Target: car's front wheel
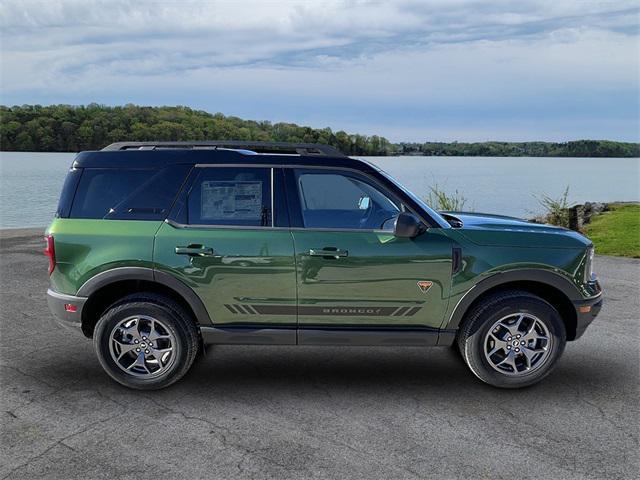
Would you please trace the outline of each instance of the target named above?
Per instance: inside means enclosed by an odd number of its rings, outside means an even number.
[[[549,374],[564,350],[566,342],[566,332],[564,324],[557,310],[542,298],[524,291],[507,291],[490,296],[478,303],[465,318],[458,335],[458,346],[466,363],[475,375],[486,383],[503,388],[517,388],[532,385]]]
[[[130,388],[149,390],[163,388],[179,380],[190,368],[198,352],[199,342],[198,330],[194,322],[181,306],[170,299],[159,295],[150,294],[136,294],[123,298],[107,309],[98,321],[94,334],[94,346],[101,365],[114,380]]]

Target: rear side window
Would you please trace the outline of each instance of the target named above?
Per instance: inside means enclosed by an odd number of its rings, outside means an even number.
[[[188,223],[194,225],[266,226],[272,226],[271,168],[251,168],[215,167],[213,168],[202,168],[195,180],[192,188],[188,196]]]
[[[137,220],[161,220],[165,218],[178,191],[190,167],[185,165],[174,165],[160,170],[154,169],[84,169],[77,188],[70,214],[70,218]]]

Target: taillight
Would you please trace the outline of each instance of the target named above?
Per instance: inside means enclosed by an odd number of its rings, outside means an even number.
[[[54,243],[54,239],[53,235],[46,235],[45,238],[46,245],[44,250],[44,254],[48,257],[49,261],[48,273],[50,276],[55,268],[56,264],[55,251]]]

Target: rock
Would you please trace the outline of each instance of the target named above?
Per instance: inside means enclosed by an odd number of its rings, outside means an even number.
[[[575,205],[569,208],[569,229],[577,231],[581,231],[584,225],[590,222],[592,217],[608,210],[608,204],[600,202],[587,202],[581,206],[581,204]]]
[[[575,205],[569,208],[569,229],[576,231],[580,231],[584,223],[584,219],[585,205]]]

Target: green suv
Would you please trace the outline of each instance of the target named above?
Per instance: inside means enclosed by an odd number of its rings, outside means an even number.
[[[579,338],[600,310],[603,293],[592,271],[593,245],[586,237],[568,230],[507,217],[472,213],[436,212],[377,167],[323,145],[232,142],[175,143],[129,142],[77,154],[66,179],[55,218],[46,233],[46,254],[50,259],[48,305],[60,323],[77,328],[93,340],[96,354],[105,371],[117,382],[136,389],[160,389],[180,379],[189,369],[200,350],[208,344],[455,346],[475,376],[494,386],[512,388],[531,385],[549,374],[569,341]]]

